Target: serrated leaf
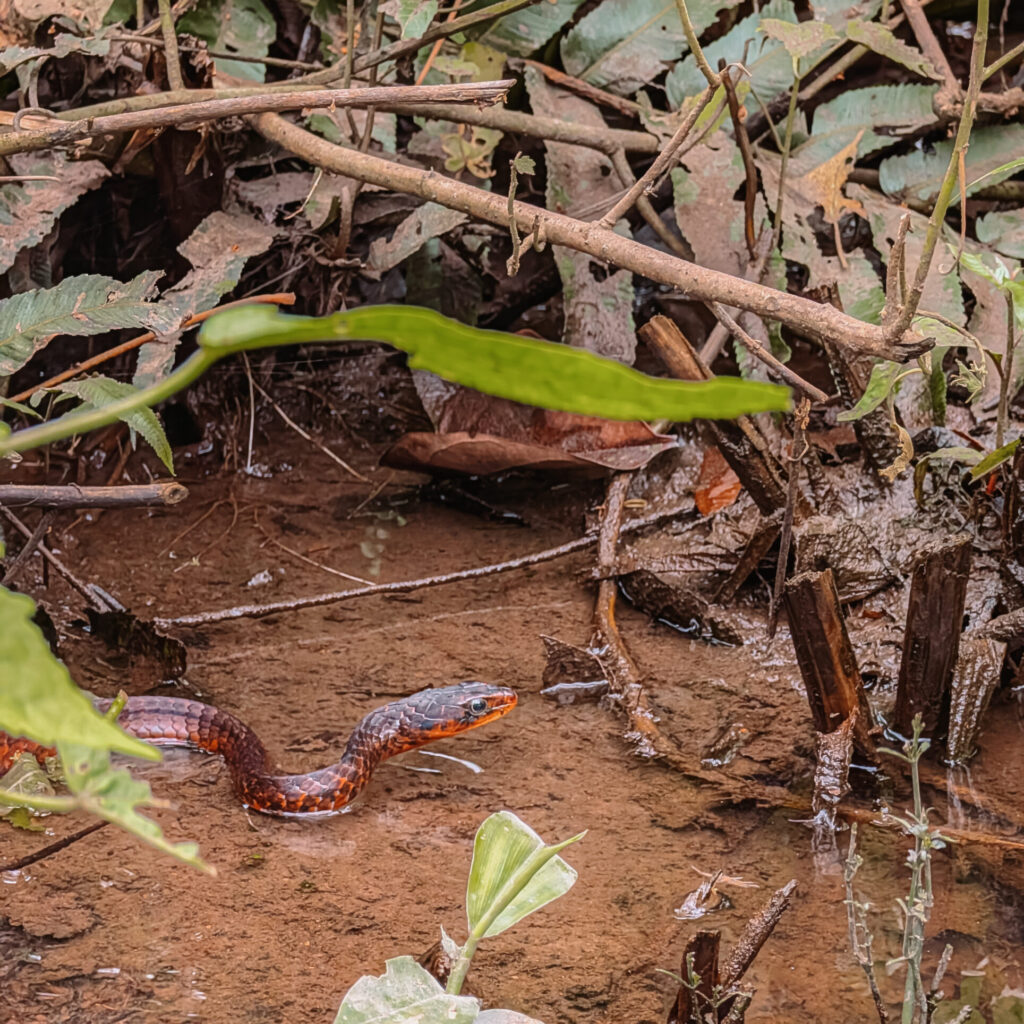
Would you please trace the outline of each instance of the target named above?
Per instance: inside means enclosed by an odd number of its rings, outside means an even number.
[[[95,376],[63,383],[56,388],[60,393],[79,397],[87,406],[97,409],[139,393],[139,389],[128,383],[114,380],[104,376]],[[147,441],[170,472],[173,473],[173,456],[169,442],[162,426],[152,409],[143,407],[122,414],[118,417]]]
[[[915,133],[933,124],[936,120],[932,104],[937,87],[928,85],[903,84],[874,86],[860,89],[848,89],[815,109],[811,137],[793,152],[791,164],[792,174],[798,176],[842,149],[860,132],[864,132],[857,150],[860,159],[898,144],[903,136]]]
[[[782,44],[758,31],[763,18],[772,18],[795,24],[798,20],[792,0],[771,0],[757,13],[751,14],[736,24],[723,36],[703,49],[708,62],[714,69],[722,58],[728,63],[742,62],[751,73],[751,86],[765,100],[788,88],[793,84],[793,62]],[[669,105],[680,106],[687,97],[699,93],[707,84],[692,55],[688,55],[679,61],[666,77],[665,87]],[[748,109],[756,108],[756,99],[751,95],[746,104]]]
[[[59,742],[75,742],[102,750],[110,750],[154,760],[161,757],[155,748],[127,734],[97,713],[90,702],[74,684],[65,666],[53,656],[39,628],[31,621],[36,607],[31,599],[0,587],[0,679],[4,680],[0,705],[0,730],[14,736],[26,736],[46,745],[53,745]]]
[[[584,0],[543,0],[530,6],[501,17],[480,37],[480,41],[505,53],[520,56],[528,56],[538,50],[567,23]]]
[[[972,190],[983,184],[987,185],[991,184],[996,180],[1001,180],[1024,166],[1024,157],[1018,157],[987,172],[969,182],[967,188]]]
[[[467,918],[471,933],[494,914],[484,938],[497,935],[569,890],[576,881],[577,872],[556,853],[584,836],[585,832],[553,846],[546,846],[540,836],[513,813],[503,810],[489,816],[478,829],[474,842],[474,851],[467,888]]]
[[[997,126],[984,126],[973,130],[965,157],[966,191],[969,196],[981,188],[1003,181],[1014,173],[1012,168],[1024,145],[1024,125],[1011,123]],[[953,146],[952,139],[936,142],[932,151],[916,150],[909,153],[888,157],[881,162],[879,169],[880,187],[889,196],[916,198],[928,202],[935,198],[948,166]],[[959,189],[955,189],[952,202],[959,204]]]
[[[843,31],[851,19],[871,20],[881,9],[882,0],[823,0],[811,0],[810,5],[815,20],[825,21],[838,31]]]
[[[675,0],[605,0],[599,6],[584,16],[562,40],[560,50],[565,69],[570,74],[620,95],[631,96],[639,88],[660,74],[688,48]],[[698,36],[713,24],[719,12],[736,6],[740,0],[689,0],[688,11]],[[700,92],[707,83],[702,78],[690,92]],[[670,101],[677,107],[684,97]]]
[[[917,75],[942,82],[943,77],[928,58],[918,49],[897,38],[890,29],[876,22],[851,19],[846,25],[846,34],[851,41],[864,46],[875,53],[900,64]]]
[[[42,58],[60,59],[74,53],[80,53],[93,56],[108,56],[110,48],[110,40],[102,35],[90,37],[80,37],[62,31],[54,36],[50,47],[25,46],[15,45],[0,50],[0,76],[6,75],[25,62]]]
[[[435,978],[408,955],[387,960],[385,974],[377,977],[363,976],[347,992],[333,1024],[441,1024],[472,1024],[479,1012],[479,1002],[474,997],[447,994]]]
[[[273,16],[262,0],[200,0],[198,5],[177,21],[178,33],[191,33],[206,41],[211,49],[251,57],[266,57],[277,33],[276,24]],[[216,70],[231,77],[263,82],[266,74],[265,65],[257,62],[240,61],[217,57],[213,59]]]
[[[0,376],[13,374],[55,335],[89,336],[123,328],[172,329],[178,325],[156,304],[145,301],[163,272],[146,271],[126,284],[101,275],[83,275],[67,278],[55,287],[20,293],[0,302]]]
[[[1024,209],[1019,208],[1014,210],[990,212],[979,217],[975,223],[975,231],[979,241],[992,247],[1007,256],[1024,259]]]
[[[15,173],[21,175],[52,175],[57,181],[35,181],[13,182],[0,185],[0,272],[5,272],[11,267],[19,251],[39,243],[51,229],[59,215],[88,191],[96,187],[110,174],[101,161],[68,161],[63,154],[48,153],[17,154],[8,158]]]
[[[826,22],[810,21],[795,23],[767,17],[762,19],[759,30],[782,44],[795,61],[810,55],[827,44],[837,39],[835,29]]]
[[[838,422],[850,422],[858,420],[876,409],[886,400],[893,389],[897,377],[903,368],[900,364],[886,360],[880,360],[873,367],[867,387],[853,409],[843,411],[836,416]]]
[[[427,202],[408,215],[396,228],[390,238],[376,238],[371,242],[366,268],[369,275],[376,280],[385,272],[396,266],[417,251],[429,240],[444,234],[468,220],[466,214],[432,202]]]

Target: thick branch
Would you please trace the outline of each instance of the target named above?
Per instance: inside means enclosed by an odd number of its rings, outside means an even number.
[[[908,329],[893,344],[881,328],[855,319],[829,306],[695,265],[623,237],[610,230],[522,202],[513,203],[517,223],[527,231],[540,227],[549,243],[563,245],[687,293],[694,300],[735,306],[781,322],[815,339],[826,338],[860,352],[900,361],[930,348],[930,340]],[[510,219],[506,198],[432,172],[395,163],[376,156],[338,147],[272,114],[258,114],[251,121],[263,136],[310,162],[331,171],[397,191],[417,195],[507,229]]]

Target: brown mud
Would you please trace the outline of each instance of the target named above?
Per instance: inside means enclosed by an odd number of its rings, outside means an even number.
[[[484,770],[417,754],[384,765],[351,813],[315,820],[277,820],[242,810],[219,760],[181,750],[137,771],[174,807],[153,811],[169,839],[197,839],[219,877],[206,878],[108,827],[3,880],[0,890],[0,1020],[26,1024],[142,1022],[330,1022],[348,987],[363,973],[382,974],[387,957],[423,953],[445,930],[464,939],[464,892],[475,828],[494,810],[511,809],[550,841],[589,830],[565,856],[580,872],[571,893],[481,947],[467,984],[487,1005],[514,1008],[548,1023],[664,1021],[676,987],[657,967],[677,971],[684,943],[697,927],[722,928],[725,947],[774,890],[795,877],[798,894],[746,979],[756,991],[748,1021],[872,1021],[875,1015],[863,976],[850,955],[841,875],[815,875],[807,825],[814,732],[787,633],[739,647],[706,644],[621,606],[618,624],[644,675],[665,733],[702,755],[721,737],[746,733],[730,772],[791,790],[794,808],[720,805],[713,790],[631,755],[616,713],[593,702],[562,707],[540,698],[544,633],[579,645],[588,642],[594,592],[578,578],[593,560],[585,553],[531,569],[389,599],[376,598],[179,633],[188,648],[187,686],[161,687],[151,670],[135,671],[130,692],[193,693],[251,723],[282,767],[300,772],[332,761],[355,721],[373,706],[423,687],[473,678],[517,687],[521,706],[496,724],[435,746]],[[404,579],[497,561],[564,542],[580,533],[580,518],[522,529],[417,501],[389,508],[388,492],[349,518],[368,490],[338,479],[338,468],[305,450],[275,452],[271,477],[188,478],[191,500],[164,512],[112,512],[79,524],[56,544],[82,577],[107,587],[139,616],[168,616],[342,588],[347,584],[267,543],[266,534],[309,558],[359,576]],[[951,981],[987,956],[1008,986],[1024,983],[1024,861],[1019,853],[939,853],[926,965],[952,942]],[[1005,697],[990,710],[969,781],[982,806],[991,798],[1004,815],[999,827],[975,814],[962,827],[1006,832],[1006,809],[1021,808],[1021,711]],[[893,901],[906,892],[905,839],[862,827],[863,866],[856,887],[870,899],[877,959],[898,955],[899,934]],[[25,579],[62,627],[62,652],[80,684],[107,696],[134,674],[70,621],[82,604],[56,580]],[[677,921],[672,912],[709,872],[720,870],[761,887],[725,889],[732,903],[699,921]],[[0,864],[23,856],[53,840],[1,825]],[[53,839],[81,828],[87,819],[48,819]],[[895,998],[901,980],[886,981],[885,992]]]

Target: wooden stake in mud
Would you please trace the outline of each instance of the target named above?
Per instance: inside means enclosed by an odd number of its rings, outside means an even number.
[[[854,743],[859,751],[870,756],[875,747],[869,735],[873,719],[846,626],[832,570],[821,572],[804,572],[788,580],[784,593],[784,601],[796,655],[805,685],[816,731],[829,734],[841,726],[854,712],[858,712],[854,732]]]
[[[972,548],[967,537],[925,553],[914,566],[910,590],[905,634],[894,714],[894,726],[902,735],[911,735],[914,715],[922,714],[925,735],[932,736],[945,731],[948,719],[950,686],[957,661]]]
[[[688,982],[691,971],[699,977],[699,983],[694,987],[680,985],[676,1001],[670,1010],[667,1024],[688,1024],[705,1020],[707,1014],[715,1010],[714,991],[720,982],[719,963],[720,931],[698,930],[688,941],[682,957],[680,977]],[[692,964],[687,963],[692,955]]]
[[[750,417],[740,416],[734,421],[704,421],[708,433],[740,480],[763,515],[769,516],[786,505],[786,473],[769,449],[767,442]],[[676,324],[666,316],[655,316],[638,330],[638,335],[656,352],[672,375],[678,379],[696,381],[711,379],[713,375]]]

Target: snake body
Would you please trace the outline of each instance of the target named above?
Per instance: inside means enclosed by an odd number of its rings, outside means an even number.
[[[129,697],[117,722],[126,732],[155,745],[184,746],[221,755],[228,766],[237,795],[246,807],[271,815],[284,816],[330,813],[344,809],[367,784],[380,761],[501,718],[516,705],[518,696],[511,689],[469,681],[448,687],[424,690],[371,711],[353,728],[340,761],[316,771],[295,775],[275,775],[270,772],[266,749],[254,731],[236,717],[211,705],[189,699],[149,696]],[[29,753],[42,762],[56,751],[29,740],[10,737],[0,731],[0,775],[7,771],[16,753]],[[112,702],[102,700],[97,707],[104,712]]]

